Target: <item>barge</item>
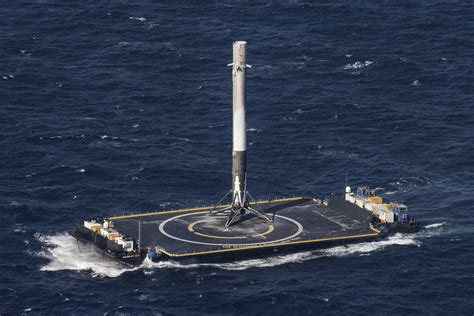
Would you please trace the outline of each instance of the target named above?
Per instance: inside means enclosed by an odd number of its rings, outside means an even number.
[[[279,254],[288,252],[311,249],[342,243],[350,243],[378,239],[395,232],[414,232],[419,230],[419,226],[414,217],[408,214],[407,207],[400,203],[383,203],[382,197],[376,195],[374,190],[364,187],[353,192],[348,185],[342,194],[333,195],[327,200],[311,197],[300,197],[255,201],[247,189],[247,151],[245,113],[246,100],[245,77],[246,69],[251,67],[246,63],[246,42],[238,41],[233,44],[232,82],[233,80],[233,133],[232,188],[215,206],[145,213],[85,220],[76,226],[71,234],[79,240],[91,243],[108,255],[119,260],[132,264],[140,264],[147,258],[152,261],[189,259],[220,260]]]
[[[85,221],[75,227],[73,236],[80,240],[92,243],[112,257],[130,264],[141,264],[146,257],[153,261],[191,259],[210,261],[221,261],[272,255],[331,246],[335,244],[353,243],[379,239],[394,233],[411,233],[419,231],[420,227],[414,217],[408,214],[406,206],[398,203],[383,203],[380,196],[351,193],[348,186],[344,195],[332,196],[327,200],[307,197],[298,197],[252,202],[251,206],[260,208],[272,221],[267,222],[249,214],[243,216],[237,224],[226,227],[227,216],[223,214],[217,216],[212,214],[216,207],[204,207],[126,215]],[[217,207],[223,210],[229,204]],[[369,192],[364,188],[358,192]]]

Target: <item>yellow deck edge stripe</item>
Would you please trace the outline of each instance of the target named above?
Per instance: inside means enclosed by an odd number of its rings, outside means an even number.
[[[162,215],[175,213],[186,212],[196,211],[210,209],[214,206],[206,206],[204,207],[190,208],[178,210],[162,211],[146,213],[117,216],[109,217],[105,219],[111,220],[124,219],[130,218],[143,217],[157,215]],[[256,204],[271,203],[290,201],[301,200],[306,198],[304,197],[296,197],[292,198],[284,198],[272,200],[267,200],[257,201],[254,203],[249,203],[252,205]],[[220,205],[215,207],[216,209],[225,208],[231,205]]]
[[[264,245],[260,245],[238,248],[231,248],[214,250],[197,252],[182,254],[174,254],[169,252],[162,248],[159,250],[170,257],[184,257],[200,255],[216,253],[236,251],[240,251],[252,249],[267,248],[278,246],[292,245],[299,244],[310,243],[314,243],[326,241],[332,241],[348,239],[353,239],[367,237],[374,237],[379,235],[380,231],[376,230],[371,227],[371,229],[378,232],[378,233],[347,236],[343,236],[337,237],[308,240],[299,241],[283,243],[279,243]]]

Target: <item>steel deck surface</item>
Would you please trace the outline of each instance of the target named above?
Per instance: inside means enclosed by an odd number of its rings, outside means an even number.
[[[370,228],[370,213],[360,209],[334,209],[323,204],[318,200],[310,198],[292,198],[269,201],[260,201],[253,205],[262,209],[274,221],[270,223],[252,216],[243,217],[240,222],[228,228],[225,227],[226,214],[209,215],[210,207],[110,217],[118,231],[140,241],[142,248],[152,248],[159,247],[162,252],[172,257],[190,256],[211,253],[295,245],[305,243],[317,243],[342,240],[377,237],[379,232]]]

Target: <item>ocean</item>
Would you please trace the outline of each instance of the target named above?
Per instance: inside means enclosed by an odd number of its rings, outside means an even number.
[[[0,315],[309,315],[387,315],[470,315],[474,314],[474,2],[447,0],[395,1],[157,1],[32,1],[4,1],[0,10]],[[232,86],[231,81],[232,41],[247,40],[249,69],[247,73],[248,189],[257,198],[296,196],[326,197],[344,189],[346,173],[350,186],[371,185],[386,199],[404,202],[423,227],[416,234],[397,234],[378,241],[338,246],[271,257],[222,262],[177,262],[147,263],[133,269],[111,260],[89,247],[80,246],[67,233],[85,218],[143,211],[178,209],[215,203],[231,187],[232,133],[231,118]]]

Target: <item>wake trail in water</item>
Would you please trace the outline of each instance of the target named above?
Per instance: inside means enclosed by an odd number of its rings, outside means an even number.
[[[74,238],[65,232],[55,235],[48,236],[37,234],[36,238],[44,245],[43,249],[35,254],[50,260],[47,264],[41,267],[41,271],[58,271],[62,270],[91,271],[91,275],[95,277],[118,277],[124,273],[142,269],[146,275],[150,269],[183,269],[214,268],[239,271],[255,268],[267,268],[292,263],[299,263],[325,257],[339,257],[353,255],[364,255],[396,245],[405,246],[411,245],[420,246],[421,242],[416,239],[416,235],[407,235],[397,234],[379,241],[368,242],[339,246],[317,250],[301,252],[284,255],[222,263],[184,263],[170,260],[170,261],[153,262],[146,260],[142,265],[131,268],[101,254],[91,245],[78,244]]]
[[[420,247],[423,239],[452,233],[452,229],[445,229],[447,224],[443,222],[424,226],[420,232],[413,234],[396,234],[381,240],[344,245],[321,249],[263,258],[242,260],[223,263],[191,263],[179,262],[171,260],[158,262],[144,261],[142,265],[135,267],[129,267],[100,253],[92,245],[77,243],[76,239],[66,233],[62,233],[54,235],[45,235],[37,234],[36,238],[43,244],[43,249],[35,254],[50,260],[45,266],[41,267],[41,271],[58,271],[62,270],[91,271],[92,276],[115,278],[127,272],[142,270],[144,274],[150,274],[156,269],[185,269],[214,268],[237,271],[255,268],[268,268],[293,263],[299,263],[320,258],[352,256],[357,255],[362,256],[394,246],[415,246]]]
[[[188,264],[174,261],[150,262],[145,262],[146,268],[169,268],[192,269],[206,267],[218,268],[225,270],[245,270],[253,268],[265,268],[278,266],[290,263],[299,263],[320,258],[329,257],[340,257],[352,255],[366,255],[372,252],[384,249],[389,246],[399,245],[404,246],[412,245],[420,247],[421,242],[416,239],[416,235],[410,235],[396,234],[383,240],[371,242],[366,242],[346,245],[317,250],[301,252],[290,254],[257,259],[244,260],[226,263],[192,263]]]
[[[35,236],[44,246],[42,250],[35,254],[50,260],[45,266],[41,267],[40,271],[61,271],[59,270],[91,271],[91,275],[95,277],[117,277],[126,272],[138,270],[141,267],[136,267],[130,268],[119,262],[105,256],[96,251],[92,245],[78,244],[75,238],[66,233],[48,236],[39,234]]]

